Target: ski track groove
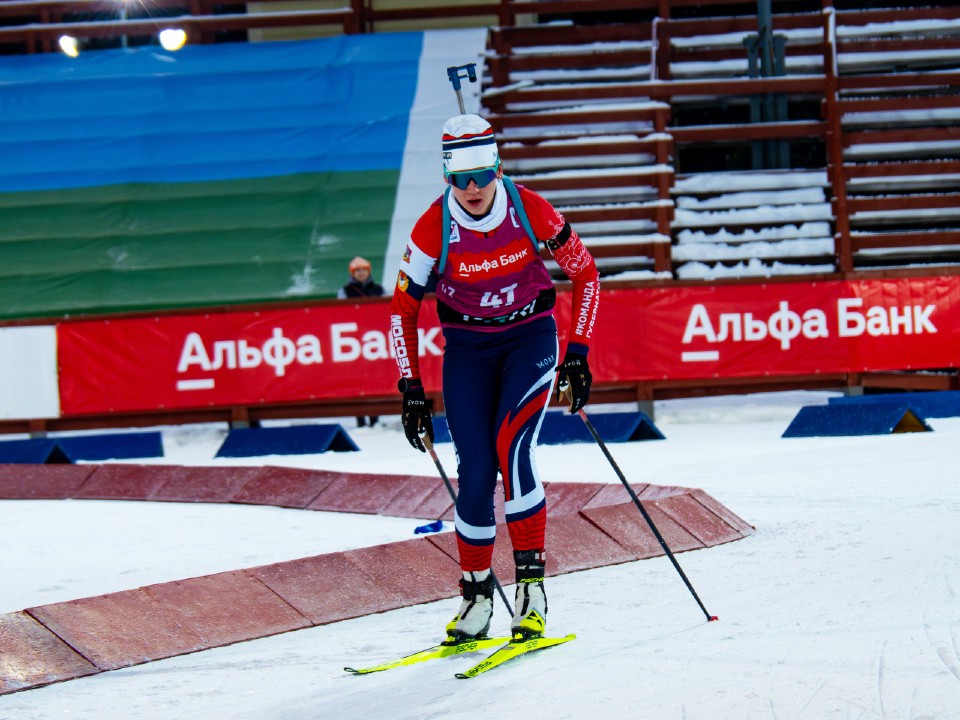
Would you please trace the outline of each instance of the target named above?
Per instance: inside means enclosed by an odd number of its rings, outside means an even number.
[[[680,690],[681,714],[682,720],[686,720],[687,716],[686,709],[687,684],[693,657],[692,655],[688,655],[686,665],[683,672]]]
[[[866,717],[874,718],[878,717],[877,712],[871,708],[854,701],[847,699],[843,701],[846,703],[849,713],[849,708],[852,707],[856,708],[859,712],[855,720],[862,720]]]
[[[950,673],[960,682],[960,669],[954,666],[954,664],[949,656],[946,647],[934,647],[937,656]],[[954,651],[956,655],[956,649],[954,646]]]
[[[772,699],[768,698],[767,703],[768,709],[772,720],[779,720],[774,709]]]
[[[952,658],[949,654],[949,650],[945,647],[945,643],[936,643],[931,636],[931,631],[932,627],[925,612],[923,626],[924,634],[928,644],[933,652],[948,671],[960,682],[960,668],[955,665]],[[947,631],[950,637],[950,642],[951,648],[960,661],[960,656],[957,651],[957,645],[953,633],[953,628],[948,627]]]
[[[888,641],[885,639],[879,653],[877,673],[877,689],[880,708],[880,714],[881,720],[885,720],[887,717],[884,706],[883,695],[883,685],[885,666],[885,654]]]
[[[824,686],[824,682],[822,679],[819,684],[808,699],[800,709],[796,716],[795,720],[799,720],[800,718],[813,701],[816,696],[820,693]]]
[[[958,649],[958,645],[957,640],[954,634],[955,632],[955,628],[951,626],[949,629],[950,637],[954,653],[960,663],[960,649]]]

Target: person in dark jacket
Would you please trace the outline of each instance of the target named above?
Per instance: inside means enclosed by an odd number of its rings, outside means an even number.
[[[339,290],[337,297],[341,299],[363,297],[379,297],[384,295],[384,288],[373,280],[371,263],[364,258],[357,256],[349,263],[350,281]]]
[[[372,267],[370,262],[364,258],[357,256],[349,263],[350,281],[339,290],[337,295],[340,299],[364,297],[379,297],[384,295],[384,288],[372,279]],[[357,427],[363,427],[367,425],[373,428],[379,421],[379,416],[357,416]]]

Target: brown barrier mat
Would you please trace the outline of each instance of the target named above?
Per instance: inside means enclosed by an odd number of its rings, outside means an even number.
[[[379,588],[373,578],[366,574],[354,558],[342,553],[332,553],[252,569],[251,573],[314,625],[321,625],[397,608],[403,601],[403,597]]]
[[[165,606],[141,588],[111,594],[52,604],[28,609],[29,613],[71,647],[101,670],[109,670],[203,649],[203,643],[194,633],[181,626],[175,608]]]
[[[674,520],[695,538],[703,546],[707,547],[735,540],[739,534],[738,530],[725,522],[721,517],[709,511],[705,512],[705,507],[688,493],[678,493],[657,501],[657,508]]]
[[[298,509],[305,509],[329,485],[333,478],[332,474],[326,474],[307,469],[265,466],[232,497],[231,502],[260,505],[268,505]]]
[[[312,510],[377,514],[404,490],[404,479],[393,476],[380,476],[358,473],[343,473],[333,480],[307,508]]]
[[[604,531],[600,530],[579,513],[550,519],[547,525],[547,537],[549,576],[637,560],[640,559],[621,543]]]
[[[447,532],[409,540],[166,583],[0,615],[0,695],[108,670],[458,595],[456,533]],[[0,498],[101,498],[202,502],[237,502],[331,511],[385,514],[429,520],[452,517],[452,502],[439,477],[392,476],[269,467],[112,465],[0,465]],[[663,551],[622,485],[547,483],[549,576],[663,555]],[[731,542],[753,533],[752,527],[702,490],[639,484],[633,489],[674,552]],[[501,493],[496,494],[498,529],[493,568],[504,584],[513,584],[513,559],[504,517]]]
[[[72,497],[80,499],[147,500],[164,485],[172,480],[185,476],[192,470],[188,467],[177,466],[129,465],[125,464],[108,464],[100,466],[88,466],[92,475]]]
[[[573,482],[569,483],[548,482],[543,485],[550,517],[577,513],[599,493],[604,486],[594,483]]]
[[[46,627],[25,612],[0,615],[0,695],[23,689],[44,685],[97,673],[99,669],[67,645]]]
[[[424,603],[451,597],[459,592],[458,573],[451,571],[451,562],[443,553],[419,539],[415,539],[348,551],[343,554],[354,560],[382,592],[386,590],[404,598],[404,606]]]
[[[148,498],[156,501],[230,503],[246,484],[257,477],[261,471],[261,467],[245,466],[230,467],[224,466],[201,466],[186,468],[187,472],[179,473],[172,477]]]
[[[24,464],[0,465],[0,499],[64,499],[74,497],[76,492],[84,485],[97,468],[97,466],[64,464],[40,465]]]
[[[311,626],[310,622],[249,571],[239,570],[149,586],[144,589],[158,604],[175,611],[181,627],[195,634],[205,647],[215,647]]]
[[[399,493],[380,509],[379,514],[388,516],[414,518],[439,518],[448,512],[452,512],[453,501],[448,490],[439,479],[415,476],[411,476],[405,480]]]

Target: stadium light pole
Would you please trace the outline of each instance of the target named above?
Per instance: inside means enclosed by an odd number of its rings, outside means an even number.
[[[122,22],[127,20],[127,0],[116,0],[119,7],[119,20]],[[128,48],[128,39],[126,33],[121,36],[121,48]]]

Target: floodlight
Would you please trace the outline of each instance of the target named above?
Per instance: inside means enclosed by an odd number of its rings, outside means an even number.
[[[78,41],[74,36],[64,35],[59,38],[58,43],[60,48],[63,53],[72,58],[78,57],[79,53]]]
[[[168,51],[176,51],[183,47],[187,39],[187,33],[182,29],[165,29],[159,33],[159,40],[162,47]]]

